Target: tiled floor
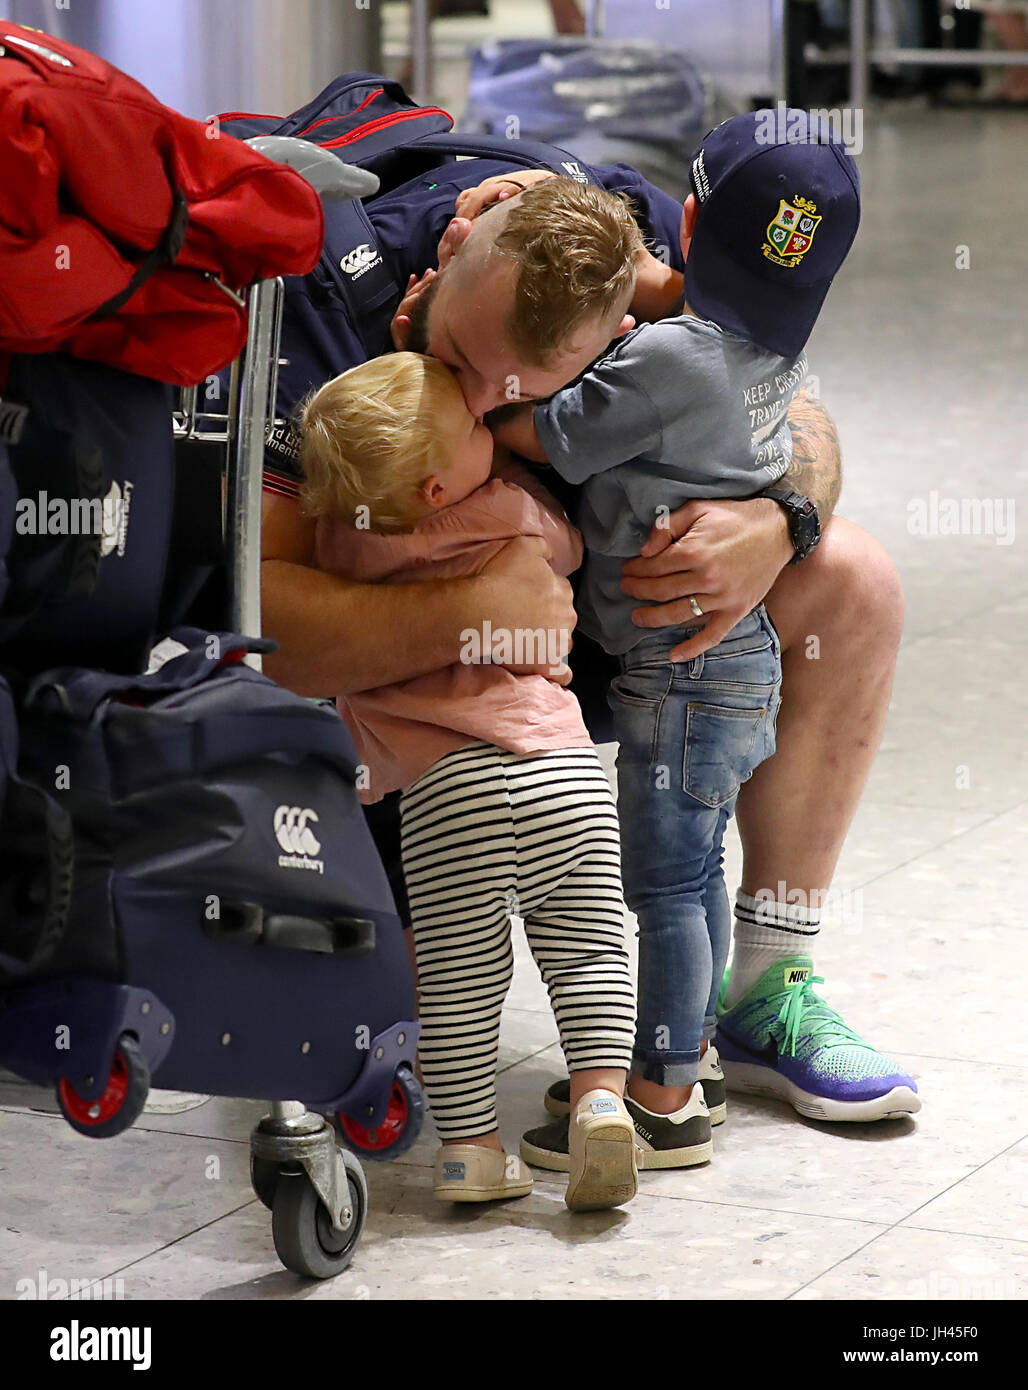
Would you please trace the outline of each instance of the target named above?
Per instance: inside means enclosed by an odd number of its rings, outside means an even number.
[[[259,1106],[219,1100],[177,1117],[146,1116],[129,1135],[103,1144],[77,1138],[56,1115],[27,1112],[12,1089],[0,1091],[0,1298],[41,1268],[65,1278],[122,1277],[126,1298],[584,1298],[669,1297],[977,1299],[1023,1297],[1028,1287],[1028,1133],[1023,908],[1017,895],[1028,837],[1028,545],[991,535],[921,536],[910,530],[911,503],[929,496],[1012,499],[1027,507],[1023,375],[1028,356],[1028,163],[1023,120],[1013,116],[887,110],[869,119],[864,157],[865,225],[810,351],[824,397],[840,423],[847,473],[841,510],[879,535],[902,567],[910,611],[889,730],[838,872],[839,893],[818,954],[827,997],[917,1076],[925,1106],[915,1121],[848,1127],[807,1122],[776,1102],[735,1098],[709,1169],[644,1175],[642,1195],[628,1211],[570,1217],[559,1184],[540,1178],[532,1197],[501,1207],[445,1209],[429,1193],[431,1141],[427,1136],[398,1164],[367,1168],[373,1206],[351,1271],[324,1285],[304,1284],[277,1266],[267,1213],[249,1190],[247,1136]],[[507,1141],[542,1119],[541,1092],[561,1067],[543,991],[523,948],[504,1024],[500,1093]],[[953,268],[959,245],[970,247],[971,269]]]

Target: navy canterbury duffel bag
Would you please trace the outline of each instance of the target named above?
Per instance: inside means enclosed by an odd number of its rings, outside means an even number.
[[[74,885],[59,941],[51,938],[34,982],[102,981],[153,992],[167,1025],[151,1042],[156,1085],[220,1095],[297,1099],[327,1109],[356,1082],[375,1038],[414,1016],[413,978],[401,927],[356,794],[357,761],[347,731],[335,711],[292,695],[243,663],[244,653],[274,644],[181,628],[157,650],[169,658],[145,676],[127,677],[66,666],[40,674],[28,687],[20,719],[20,776],[48,794],[70,821],[74,838]],[[17,1021],[26,971],[8,971],[0,1015],[0,1063],[41,1082],[78,1072],[54,1052],[52,996],[44,995],[33,1034]],[[14,931],[7,918],[0,922],[0,953]],[[9,870],[8,846],[0,842],[0,882]],[[147,1030],[134,1029],[146,1051]]]

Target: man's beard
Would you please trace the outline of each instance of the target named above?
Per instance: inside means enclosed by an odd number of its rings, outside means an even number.
[[[429,310],[440,281],[438,275],[418,297],[410,314],[410,323],[407,341],[407,351],[423,354],[428,353],[428,341],[429,335],[428,322]]]

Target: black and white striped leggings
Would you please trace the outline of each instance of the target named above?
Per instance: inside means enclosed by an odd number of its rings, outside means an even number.
[[[416,948],[420,995],[420,1062],[437,1129],[444,1142],[474,1137],[496,1129],[495,1082],[502,1005],[514,971],[510,916],[523,918],[528,942],[548,990],[569,1070],[631,1066],[636,1002],[625,949],[618,821],[613,795],[593,747],[518,756],[483,742],[442,757],[401,798],[402,854]]]

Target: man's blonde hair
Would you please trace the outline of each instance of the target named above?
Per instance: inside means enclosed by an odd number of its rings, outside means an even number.
[[[436,417],[440,407],[460,389],[450,369],[434,358],[401,351],[372,359],[327,382],[305,402],[300,411],[300,461],[306,478],[300,489],[304,510],[310,517],[333,516],[361,529],[386,532],[408,531],[431,511],[419,496],[424,480],[448,466],[447,441],[441,437]]]
[[[543,367],[558,350],[572,346],[584,323],[626,311],[633,290],[639,254],[643,249],[643,238],[626,198],[566,177],[554,177],[530,186],[509,206],[501,203],[495,214],[504,220],[490,245],[517,265],[514,305],[506,328],[512,346],[531,364]]]

